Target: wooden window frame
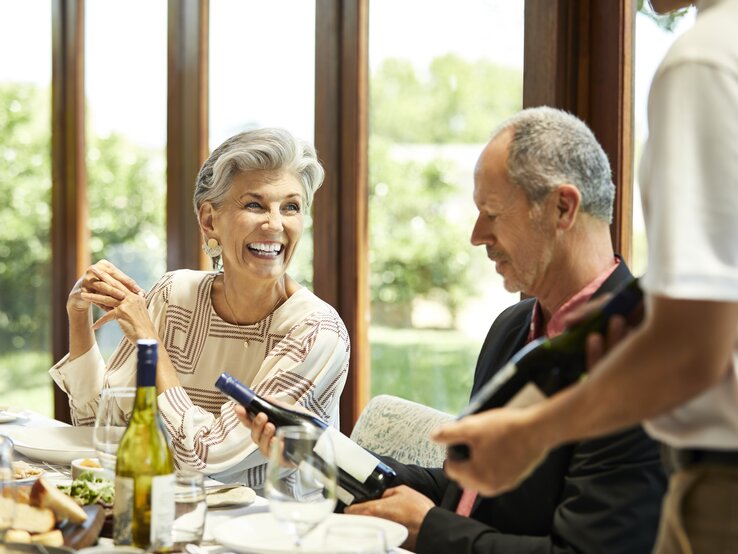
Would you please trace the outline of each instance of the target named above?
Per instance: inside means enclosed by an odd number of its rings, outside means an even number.
[[[336,308],[346,324],[352,344],[349,376],[341,401],[342,430],[348,434],[369,396],[368,285],[368,17],[371,0],[316,0],[315,143],[326,172],[326,182],[314,202],[314,287],[316,294]],[[563,108],[579,116],[590,126],[608,154],[617,191],[615,212],[611,230],[615,249],[629,262],[631,255],[633,144],[633,43],[636,0],[525,0],[524,106],[547,105]],[[68,291],[89,262],[87,222],[84,117],[84,0],[52,0],[52,263],[56,273],[52,286],[52,354],[57,360],[68,351],[68,324],[65,307]],[[208,154],[208,0],[168,0],[167,268],[207,267],[191,202],[196,173]],[[55,417],[69,422],[68,402],[63,392],[55,390]]]

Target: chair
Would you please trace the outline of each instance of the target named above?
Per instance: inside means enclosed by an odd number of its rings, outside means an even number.
[[[370,400],[362,412],[351,434],[351,438],[361,446],[375,453],[389,456],[403,463],[415,464],[426,467],[441,467],[446,456],[445,447],[431,441],[428,434],[441,423],[454,419],[452,415],[405,399],[389,395],[379,395]]]

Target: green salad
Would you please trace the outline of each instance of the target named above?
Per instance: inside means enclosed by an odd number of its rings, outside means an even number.
[[[114,482],[95,475],[90,471],[86,471],[68,485],[58,485],[58,488],[82,505],[100,504],[107,507],[112,506],[114,501]]]

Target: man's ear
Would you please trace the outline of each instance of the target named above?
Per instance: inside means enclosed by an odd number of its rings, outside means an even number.
[[[201,230],[206,236],[208,232],[212,232],[214,229],[215,210],[210,202],[203,202],[199,209],[199,222]]]
[[[581,194],[577,187],[570,184],[562,184],[555,191],[557,223],[557,228],[564,230],[568,229],[574,224],[581,202]]]

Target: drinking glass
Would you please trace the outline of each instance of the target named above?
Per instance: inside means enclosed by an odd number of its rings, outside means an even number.
[[[93,444],[99,458],[100,464],[114,476],[118,447],[123,434],[127,427],[134,404],[136,389],[132,387],[111,387],[102,390],[96,416],[93,437]]]
[[[324,553],[329,554],[386,554],[387,548],[384,532],[380,527],[369,524],[350,524],[344,523],[340,525],[331,525],[326,529],[324,537]]]
[[[299,549],[306,534],[332,513],[336,504],[336,467],[333,447],[329,435],[318,428],[311,428],[299,426],[285,426],[278,428],[271,446],[265,486],[266,497],[269,501],[269,508],[277,521],[294,536],[295,546]]]
[[[0,543],[4,538],[5,532],[12,526],[15,514],[15,487],[13,465],[13,443],[8,437],[0,435]]]
[[[184,551],[187,544],[200,545],[203,535],[207,511],[206,498],[203,475],[197,472],[181,471],[176,473],[174,494],[175,510],[175,518],[173,526],[173,542],[175,551]]]

